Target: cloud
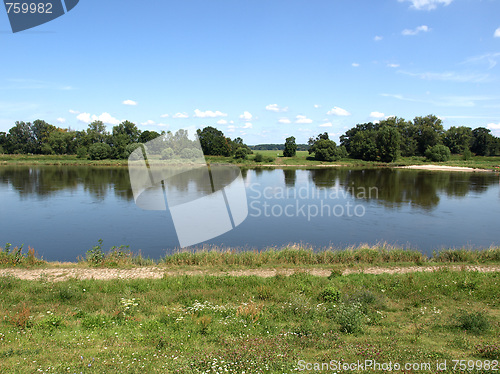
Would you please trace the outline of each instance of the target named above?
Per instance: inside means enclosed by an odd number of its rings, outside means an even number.
[[[221,118],[218,122],[217,120],[217,124],[222,125],[224,125],[228,123],[226,120],[222,119]]]
[[[179,112],[175,114],[171,117],[174,118],[179,118],[184,119],[189,117],[189,115],[187,113],[183,112]]]
[[[386,67],[397,68],[401,65],[397,64],[391,63],[386,65],[388,66]]]
[[[374,39],[374,41],[380,41],[384,38],[381,36],[375,36]]]
[[[331,127],[333,126],[331,122],[329,122],[319,125],[319,127]]]
[[[384,118],[385,116],[385,114],[384,113],[373,111],[375,112],[371,112],[370,115],[371,118]]]
[[[496,124],[495,123],[491,123],[487,125],[487,128],[491,130],[495,136],[499,136],[500,134],[500,122]]]
[[[76,117],[80,122],[87,123],[87,124],[97,120],[101,121],[105,124],[114,125],[118,125],[121,121],[113,117],[112,117],[109,113],[105,112],[98,116],[94,115],[90,115],[89,113],[81,113]]]
[[[57,118],[56,122],[57,120],[57,122],[62,124],[66,122],[66,119],[61,117],[59,118]]]
[[[485,82],[489,80],[489,74],[465,73],[459,73],[451,71],[450,72],[434,73],[436,72],[413,73],[399,70],[398,73],[400,73],[426,80],[450,81],[463,83],[467,82],[478,83]]]
[[[130,106],[136,106],[137,104],[138,103],[132,100],[124,100],[122,103],[122,104]]]
[[[352,115],[348,111],[342,108],[336,106],[327,112],[327,115],[346,116]]]
[[[499,37],[500,39],[500,27],[496,29],[494,33],[494,37]]]
[[[71,109],[70,108],[69,113],[74,114],[81,114],[79,113],[81,112],[77,111]]]
[[[291,120],[287,118],[282,118],[278,120],[279,123],[284,124],[290,124],[291,122]]]
[[[478,56],[476,56],[469,58],[462,63],[462,64],[475,65],[482,65],[487,64],[489,69],[493,68],[497,65],[497,61],[500,57],[500,52],[495,52],[497,53],[489,53]]]
[[[245,129],[252,128],[253,125],[251,125],[253,124],[248,122],[241,128]]]
[[[300,124],[309,124],[313,122],[314,121],[310,119],[303,115],[298,115],[297,114],[295,123]]]
[[[208,118],[225,117],[228,115],[219,111],[209,111],[211,110],[203,111],[198,110],[200,109],[195,109],[194,113],[195,111],[194,117],[201,118]]]
[[[413,29],[404,29],[401,33],[402,35],[407,36],[413,36],[418,34],[421,32],[427,32],[431,30],[428,26],[424,25],[420,26],[418,26],[418,27],[412,30]]]
[[[246,111],[241,115],[238,117],[241,119],[243,119],[247,121],[251,120],[253,118],[252,114],[247,111]]]
[[[151,125],[155,125],[155,121],[151,120],[148,120],[142,123],[140,124],[144,126]]]
[[[317,109],[321,107],[322,106],[318,104],[314,104],[314,108],[316,108]]]
[[[163,114],[159,116],[162,118],[168,118],[169,116],[169,114]]]
[[[276,112],[286,112],[288,111],[288,107],[279,108],[278,104],[270,104],[265,107],[266,110]]]
[[[160,127],[167,127],[170,125],[162,123],[158,123],[157,126]]]
[[[236,128],[237,127],[233,125],[229,125],[227,128],[229,129],[226,131],[230,132],[234,132]]]
[[[358,63],[352,63],[351,66],[355,67],[359,67],[361,65]]]
[[[397,1],[402,2],[406,1],[412,3],[411,7],[417,10],[432,10],[436,9],[438,5],[442,5],[447,6],[452,3],[453,0],[399,0]]]

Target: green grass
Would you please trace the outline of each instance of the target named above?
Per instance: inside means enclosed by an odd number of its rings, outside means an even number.
[[[354,274],[346,276],[317,277],[304,272],[297,272],[290,276],[278,275],[272,278],[217,276],[172,276],[161,279],[117,280],[72,280],[54,283],[42,280],[24,281],[9,277],[0,278],[0,356],[2,373],[195,373],[199,372],[260,373],[292,373],[301,359],[307,362],[329,362],[335,360],[350,362],[369,359],[379,362],[418,363],[432,363],[455,360],[481,361],[497,359],[500,352],[500,272],[486,273],[441,270],[436,272],[384,275]]]
[[[208,163],[229,163],[245,167],[257,167],[260,165],[271,165],[280,167],[293,166],[301,167],[308,166],[314,167],[323,166],[377,167],[388,167],[430,164],[452,166],[467,167],[492,170],[500,170],[500,156],[489,157],[481,156],[475,156],[470,160],[466,161],[459,155],[453,155],[449,161],[445,162],[431,162],[422,157],[403,157],[392,163],[386,163],[366,161],[351,159],[344,159],[335,162],[317,161],[312,158],[307,151],[298,151],[295,157],[288,158],[282,156],[282,151],[268,151],[256,151],[245,160],[237,160],[232,157],[212,156],[206,156]],[[84,165],[107,166],[128,166],[128,160],[90,160],[77,158],[76,155],[0,155],[0,164],[8,165],[12,164],[23,165]],[[263,162],[255,162],[254,159],[257,153],[263,154],[264,158]]]

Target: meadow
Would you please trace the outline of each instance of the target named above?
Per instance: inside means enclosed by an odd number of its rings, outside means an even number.
[[[444,250],[428,258],[416,252],[386,248],[363,247],[337,251],[314,252],[306,248],[293,247],[260,252],[236,253],[229,251],[181,252],[167,257],[154,264],[166,270],[193,268],[217,271],[233,268],[279,268],[273,277],[214,275],[165,275],[160,279],[139,279],[81,280],[76,278],[55,282],[43,276],[33,282],[9,276],[0,277],[0,355],[2,372],[15,373],[291,373],[317,363],[329,364],[364,362],[420,365],[421,370],[402,370],[398,372],[438,372],[436,365],[446,361],[448,372],[461,372],[460,365],[485,373],[493,372],[500,353],[500,271],[484,272],[466,270],[465,264],[499,264],[500,251],[497,247],[482,251],[460,250]],[[139,257],[129,255],[124,248],[114,248],[100,256],[97,246],[76,266],[106,269],[140,265]],[[363,270],[364,266],[396,266],[417,265],[434,266],[434,271],[387,274],[345,273],[346,269],[354,267]],[[19,252],[17,266],[2,261],[8,269],[67,266],[63,264],[47,264],[36,258],[32,250],[26,254],[11,248],[3,260]],[[308,271],[316,267],[330,269],[329,276],[313,276]],[[293,270],[290,276],[285,275],[284,269]]]

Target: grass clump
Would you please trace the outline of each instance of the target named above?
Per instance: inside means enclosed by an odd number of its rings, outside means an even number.
[[[38,258],[34,249],[29,245],[27,253],[24,253],[23,250],[24,245],[18,246],[12,248],[12,243],[6,243],[3,249],[0,247],[0,266],[8,266],[17,267],[15,266],[28,267],[44,264],[46,262],[39,258]]]
[[[457,323],[457,327],[468,332],[475,334],[481,334],[487,332],[490,328],[490,324],[484,312],[479,311],[473,312],[468,312],[462,309],[455,317]]]

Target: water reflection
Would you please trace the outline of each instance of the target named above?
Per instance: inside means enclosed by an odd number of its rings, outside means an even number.
[[[430,210],[438,206],[441,194],[449,197],[464,198],[470,193],[480,194],[486,192],[490,186],[498,184],[498,176],[493,173],[470,173],[436,172],[394,169],[363,169],[323,168],[305,171],[309,180],[315,188],[342,188],[354,197],[376,202],[390,208],[395,208],[405,205]],[[63,166],[42,166],[38,167],[16,166],[0,167],[0,184],[11,186],[23,199],[33,195],[40,199],[46,199],[61,191],[75,191],[81,186],[93,199],[102,200],[110,193],[127,201],[134,201],[127,168]],[[214,188],[207,181],[204,170],[196,170],[189,173],[180,174],[175,178],[171,178],[166,186],[170,192],[176,192],[180,199],[187,199],[194,193],[201,195],[212,193]],[[241,169],[244,180],[265,177],[264,174],[282,173],[285,188],[294,188],[297,183],[297,169],[274,170],[254,169]],[[377,187],[377,193],[359,194],[362,190],[369,191],[372,187]],[[228,183],[232,176],[228,176]]]

